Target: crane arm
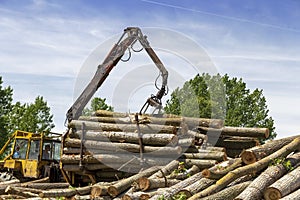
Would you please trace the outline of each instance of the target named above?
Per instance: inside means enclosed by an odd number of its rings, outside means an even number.
[[[166,92],[168,73],[164,66],[149,44],[146,37],[142,33],[140,29],[136,27],[129,27],[125,29],[123,34],[119,40],[112,48],[104,60],[102,64],[99,65],[95,74],[89,83],[74,103],[68,110],[66,115],[68,122],[74,119],[78,119],[86,105],[98,89],[103,83],[106,79],[110,72],[118,63],[128,48],[132,47],[137,41],[139,41],[150,57],[160,71],[163,79],[161,88],[155,96],[149,98],[145,104],[148,102],[148,104],[153,105],[149,99],[154,99],[154,101],[161,104],[160,100]],[[124,40],[124,38],[127,34],[127,36]]]

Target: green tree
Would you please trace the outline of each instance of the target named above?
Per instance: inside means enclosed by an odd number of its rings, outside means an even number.
[[[8,128],[8,115],[10,112],[12,108],[12,103],[13,97],[12,99],[13,91],[11,87],[6,87],[5,89],[2,85],[3,83],[1,75],[0,77],[0,133],[1,135],[0,146],[3,146],[8,137],[9,133]]]
[[[92,115],[92,113],[98,110],[104,110],[113,111],[113,107],[109,105],[105,102],[106,100],[106,98],[102,98],[96,97],[92,99],[91,104],[89,108],[85,108],[83,111],[83,115],[88,116]]]
[[[171,97],[167,102],[165,108],[165,112],[185,116],[212,118],[220,118],[225,120],[224,124],[230,126],[253,127],[267,127],[270,131],[270,135],[269,139],[275,138],[276,136],[274,124],[274,120],[268,115],[269,111],[267,107],[266,100],[261,89],[256,89],[251,92],[246,86],[246,84],[242,79],[230,78],[226,73],[223,77],[219,74],[213,76],[206,74],[199,75],[185,83],[182,88],[177,88],[172,92]]]
[[[9,116],[9,129],[12,133],[16,130],[21,130],[31,132],[38,132],[36,133],[43,132],[50,132],[53,127],[54,129],[53,119],[53,115],[51,115],[50,111],[50,107],[48,107],[47,102],[41,96],[37,96],[34,102],[35,103],[29,103],[21,104],[20,102],[16,102],[13,107]]]

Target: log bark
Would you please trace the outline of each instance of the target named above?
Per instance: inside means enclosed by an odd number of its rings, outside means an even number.
[[[198,192],[198,197],[204,197],[219,191],[238,178],[239,178],[245,175],[250,174],[256,173],[262,170],[267,167],[272,160],[279,157],[285,157],[295,150],[299,149],[300,145],[300,137],[298,137],[288,144],[272,154],[254,163],[241,167],[238,168],[230,172],[223,177],[219,180],[213,185],[204,190],[199,193]]]
[[[200,191],[208,187],[216,182],[216,181],[211,179],[205,178],[201,178],[201,179],[190,185],[184,188],[177,192],[177,194],[183,193],[188,198],[189,198]]]
[[[299,189],[282,198],[279,200],[300,200],[300,190]]]
[[[97,131],[87,131],[84,136],[84,139],[87,140],[101,141],[122,142],[138,144],[139,144],[139,140],[140,138],[138,134],[139,133],[131,132],[111,132],[105,131],[101,132]],[[178,141],[178,137],[176,135],[172,134],[151,133],[153,134],[143,134],[141,138],[142,138],[143,144],[147,145],[164,146],[169,145],[174,146],[172,145],[177,145]],[[78,138],[83,138],[82,131],[76,131],[75,133],[71,133],[74,135]]]
[[[140,190],[145,191],[153,189],[168,187],[172,186],[180,182],[180,180],[173,179],[159,178],[154,179],[153,177],[152,179],[145,177],[143,177],[138,180],[138,186]]]
[[[39,197],[43,198],[54,197],[69,197],[73,196],[77,194],[84,195],[89,194],[91,190],[91,186],[85,186],[87,187],[76,188],[68,189],[64,189],[46,190],[42,191],[44,192],[39,193]]]
[[[130,177],[125,179],[120,180],[120,181],[113,185],[108,187],[108,192],[110,196],[115,197],[119,195],[119,194],[123,192],[127,189],[130,188],[131,184],[136,181],[140,178],[142,177],[146,177],[150,176],[156,172],[160,169],[161,169],[161,167],[155,166],[150,168],[149,168],[144,171]]]
[[[214,135],[231,136],[249,137],[260,138],[268,138],[269,136],[269,132],[268,128],[254,128],[238,127],[234,127],[226,126],[224,127],[220,127],[220,129],[209,128],[205,127],[198,127],[198,129],[201,133]]]
[[[296,138],[300,136],[292,136],[294,137],[290,137],[276,140],[270,141],[265,144],[248,149],[242,152],[240,156],[245,164],[250,164],[255,162],[271,154],[284,146],[288,144]]]
[[[226,188],[221,191],[207,197],[201,198],[199,199],[194,197],[195,195],[190,198],[190,200],[224,200],[224,199],[228,200],[232,200],[244,190],[251,182],[252,181],[249,181],[242,183]]]
[[[234,199],[237,200],[244,200],[261,199],[263,198],[263,194],[266,188],[269,186],[281,177],[286,173],[288,169],[286,167],[282,162],[281,164],[270,166],[255,179],[253,181],[239,196]],[[295,166],[299,161],[300,163],[300,153],[298,153],[288,157],[287,160],[291,165],[290,167],[291,167]]]
[[[76,120],[72,120],[69,124],[69,128],[74,128],[78,130],[82,130],[82,123],[85,123],[85,128],[88,130],[109,131],[120,132],[133,132],[137,131],[137,126],[134,124],[112,124],[97,122],[93,122]],[[144,125],[146,124],[140,124],[139,126],[143,134],[148,133],[167,133],[176,134],[177,130],[177,128],[173,126],[163,125],[150,124]]]
[[[12,184],[20,183],[20,180],[16,179],[11,180],[2,182],[0,182],[0,186],[4,186]]]
[[[216,160],[220,162],[226,160],[227,160],[227,156],[225,152],[209,151],[205,152],[204,150],[202,153],[183,153],[183,155],[185,158],[192,159],[203,159],[212,160]]]
[[[270,200],[279,199],[291,193],[300,187],[300,167],[297,167],[297,168],[293,170],[278,180],[270,186],[264,191],[264,197],[266,200]]]

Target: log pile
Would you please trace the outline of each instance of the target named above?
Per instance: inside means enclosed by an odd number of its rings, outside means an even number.
[[[98,111],[94,117],[83,117],[70,123],[68,131],[63,139],[63,154],[61,158],[61,166],[67,173],[74,173],[81,183],[90,183],[86,186],[73,187],[66,183],[63,188],[51,183],[43,187],[38,185],[43,183],[20,183],[16,182],[6,185],[6,183],[0,184],[0,199],[12,198],[41,199],[45,198],[52,199],[63,197],[67,199],[117,199],[121,200],[140,199],[201,199],[210,200],[225,199],[238,200],[263,199],[268,200],[281,199],[299,199],[300,183],[300,136],[289,137],[277,140],[269,141],[262,145],[257,144],[259,140],[268,136],[268,130],[261,128],[246,128],[224,127],[220,120],[185,118],[172,115],[152,116]],[[218,148],[209,143],[213,140],[217,142]]]

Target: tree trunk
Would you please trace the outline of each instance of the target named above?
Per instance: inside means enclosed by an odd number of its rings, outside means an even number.
[[[234,199],[237,200],[247,200],[258,199],[262,199],[265,189],[281,177],[287,172],[287,169],[282,162],[282,164],[281,164],[270,166],[255,179],[239,196]],[[286,161],[288,161],[291,165],[291,167],[295,166],[300,160],[300,153],[297,153],[293,155],[288,157]]]
[[[140,190],[145,191],[153,189],[160,188],[169,187],[176,184],[180,182],[180,180],[173,179],[159,178],[154,179],[153,177],[152,179],[145,177],[143,177],[138,180],[138,185]]]
[[[297,167],[297,168],[293,170],[278,180],[270,186],[264,191],[264,198],[267,200],[279,199],[289,194],[294,191],[298,188],[300,187],[300,167]]]
[[[267,167],[272,160],[277,158],[280,157],[285,157],[292,152],[300,148],[300,137],[298,137],[288,144],[272,154],[254,163],[241,167],[238,168],[230,172],[223,177],[219,180],[213,185],[204,190],[199,193],[198,192],[198,197],[204,197],[216,192],[217,192],[224,188],[230,183],[237,179],[238,178],[248,174],[251,174],[256,173]]]
[[[114,152],[120,153],[124,153],[128,152],[139,153],[140,151],[140,145],[136,144],[126,143],[106,142],[87,140],[83,142],[85,149],[92,151],[91,149],[102,150],[103,150],[103,153],[111,152],[112,153],[116,153]],[[181,147],[179,146],[173,147],[161,146],[163,147],[149,146],[143,146],[144,153],[150,153],[157,156],[162,155],[160,156],[167,155],[171,155],[169,154],[177,155],[181,153]],[[70,147],[80,147],[81,141],[82,140],[76,139],[67,138],[66,141],[65,146]]]
[[[269,132],[268,128],[255,128],[237,127],[232,127],[227,126],[223,127],[220,127],[220,129],[215,129],[211,127],[210,128],[204,127],[198,127],[198,130],[203,133],[205,134],[214,135],[233,136],[247,137],[262,138],[268,138],[269,136]]]
[[[77,130],[81,130],[82,128],[82,124],[85,123],[85,128],[88,130],[109,131],[116,132],[133,132],[137,131],[137,126],[134,124],[112,124],[97,122],[84,121],[76,120],[72,120],[69,124],[69,128],[76,128]],[[177,128],[173,126],[150,124],[140,124],[139,126],[141,131],[143,134],[150,133],[161,133],[176,134],[177,130]]]
[[[85,141],[86,140],[101,141],[122,142],[138,144],[139,144],[139,140],[140,138],[138,134],[139,133],[131,132],[110,132],[106,131],[102,132],[96,131],[87,131],[84,136]],[[143,134],[141,138],[142,138],[143,144],[147,145],[164,146],[169,145],[174,146],[172,145],[177,145],[178,141],[178,137],[176,135],[172,134],[153,133],[151,134]],[[72,134],[78,138],[82,138],[82,131],[76,131],[76,132]]]
[[[191,197],[189,200],[226,200],[232,200],[244,190],[251,182],[252,181],[247,181],[224,189],[221,191],[209,196],[202,198],[195,197],[197,194]]]
[[[227,158],[227,157],[225,152],[209,151],[205,152],[199,153],[183,153],[183,155],[185,158],[192,159],[203,159],[212,160],[216,160],[220,162],[228,159]]]
[[[292,136],[294,137],[290,137],[277,140],[270,141],[265,144],[248,149],[242,152],[240,156],[245,164],[250,164],[255,162],[271,154],[284,146],[288,144],[296,138],[300,136]]]
[[[119,195],[119,194],[123,192],[131,186],[131,184],[138,180],[138,179],[142,177],[146,177],[150,176],[154,173],[161,169],[161,167],[154,166],[139,173],[128,178],[124,179],[123,179],[119,181],[115,184],[111,186],[108,187],[108,192],[110,196],[115,197]]]

